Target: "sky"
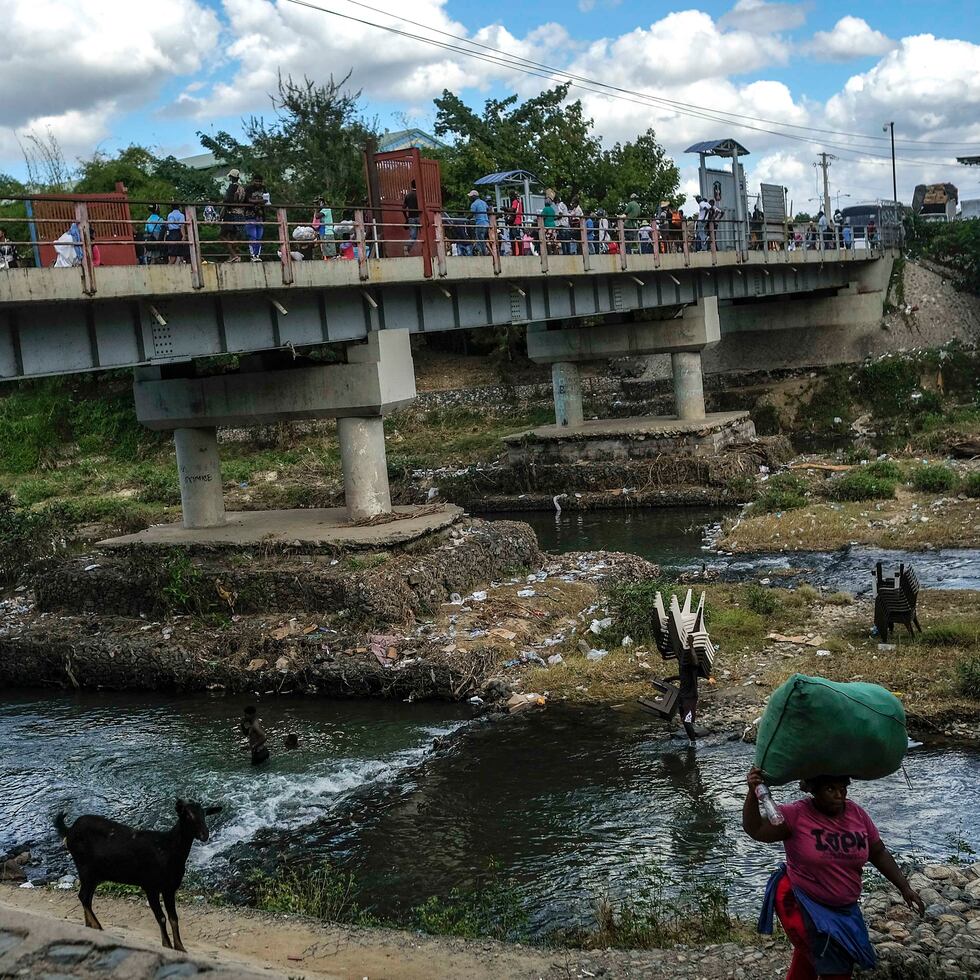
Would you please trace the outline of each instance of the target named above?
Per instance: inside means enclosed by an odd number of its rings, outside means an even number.
[[[243,116],[269,115],[278,72],[321,80],[351,73],[350,86],[361,90],[367,118],[376,117],[382,129],[433,128],[433,99],[448,87],[474,107],[515,92],[524,99],[572,75],[570,98],[580,98],[605,145],[652,128],[681,168],[682,191],[697,191],[697,156],[683,151],[698,140],[733,137],[750,151],[744,162],[750,194],[764,181],[785,185],[795,211],[818,209],[817,153],[831,152],[830,189],[835,206],[892,196],[890,146],[881,126],[894,120],[899,198],[908,202],[917,183],[954,182],[962,197],[980,197],[980,168],[956,165],[955,155],[980,154],[980,4],[973,0],[934,3],[869,0],[858,8],[841,0],[706,0],[692,5],[634,0],[554,0],[494,5],[473,0],[5,0],[4,98],[0,103],[0,171],[26,176],[21,146],[26,134],[55,134],[70,162],[137,143],[180,157],[202,152],[196,133],[224,129],[238,135]],[[504,56],[535,62],[534,75],[495,60]],[[425,38],[476,52],[476,58],[426,42]],[[415,36],[410,38],[377,28],[379,23]],[[534,172],[535,160],[514,161]]]

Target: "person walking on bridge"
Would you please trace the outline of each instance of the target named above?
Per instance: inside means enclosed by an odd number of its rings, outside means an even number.
[[[261,242],[264,236],[265,205],[270,202],[269,194],[264,184],[264,180],[261,174],[253,174],[248,185],[244,188],[245,212],[246,221],[244,227],[249,243],[250,258],[252,262],[261,262]]]
[[[242,237],[242,228],[245,218],[244,214],[245,192],[244,188],[240,181],[240,171],[232,168],[227,175],[229,183],[223,198],[221,237],[225,241],[228,251],[227,262],[239,262],[238,243]],[[283,247],[289,247],[286,242]]]
[[[641,209],[637,193],[632,193],[624,211],[626,226],[627,253],[636,253],[639,248],[639,236],[638,232]]]

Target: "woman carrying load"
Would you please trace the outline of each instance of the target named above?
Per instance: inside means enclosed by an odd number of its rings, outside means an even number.
[[[777,808],[784,822],[774,824],[761,814],[756,789],[765,782],[762,770],[753,767],[747,778],[749,788],[743,806],[742,827],[754,841],[783,843],[786,860],[769,879],[758,931],[771,934],[774,910],[795,949],[786,980],[844,980],[851,977],[855,965],[867,970],[874,966],[875,955],[859,905],[863,866],[869,862],[900,892],[908,906],[924,914],[924,902],[910,884],[883,843],[875,825],[864,809],[847,799],[848,777],[818,776],[800,782],[809,798]]]

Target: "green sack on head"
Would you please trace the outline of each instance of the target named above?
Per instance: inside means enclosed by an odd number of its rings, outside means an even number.
[[[858,779],[874,779],[886,776],[900,769],[908,744],[905,713],[901,702],[885,688],[871,683],[840,683],[796,673],[775,691],[768,702],[760,724],[756,744],[755,765],[765,772],[769,784],[776,785],[820,775],[848,776]]]

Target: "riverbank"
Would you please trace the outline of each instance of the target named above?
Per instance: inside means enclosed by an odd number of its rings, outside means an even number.
[[[784,938],[759,937],[747,944],[725,943],[641,951],[553,949],[483,940],[471,941],[384,929],[333,925],[295,915],[271,915],[246,909],[212,905],[198,897],[179,903],[182,936],[192,956],[219,967],[230,963],[284,977],[396,977],[400,980],[497,977],[521,980],[601,976],[714,980],[770,980],[783,974],[791,954]],[[862,904],[879,958],[879,967],[867,974],[868,979],[971,980],[980,969],[980,864],[952,864],[919,866],[910,877],[928,907],[922,920],[909,911],[894,890],[875,879]],[[158,930],[143,900],[96,895],[95,907],[108,932],[95,934],[78,928],[80,910],[74,892],[0,886],[0,908],[14,911],[14,927],[29,928],[33,923],[15,917],[17,913],[39,914],[55,939],[60,922],[68,940],[136,942],[151,950],[158,940]]]

